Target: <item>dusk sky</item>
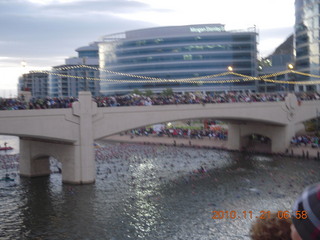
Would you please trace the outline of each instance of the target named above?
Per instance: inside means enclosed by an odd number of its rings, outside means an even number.
[[[98,40],[104,35],[137,29],[161,26],[177,26],[181,25],[219,23],[225,24],[226,30],[246,29],[256,26],[259,34],[258,49],[261,57],[265,57],[273,52],[275,48],[289,37],[293,33],[294,17],[294,0],[199,0],[195,1],[175,0],[0,0],[0,89],[16,89],[19,75],[32,70],[49,69],[53,66],[64,64],[65,58],[76,56],[75,49]],[[22,60],[28,63],[24,68],[21,64]]]

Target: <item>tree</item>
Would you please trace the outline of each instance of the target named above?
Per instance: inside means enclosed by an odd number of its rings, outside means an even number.
[[[143,93],[138,89],[134,89],[132,93],[138,95],[143,95]]]
[[[153,95],[153,91],[149,89],[148,89],[146,90],[145,91],[145,96],[149,97]]]
[[[163,90],[162,95],[169,97],[167,96],[173,96],[173,90],[170,88],[166,88],[168,89]]]

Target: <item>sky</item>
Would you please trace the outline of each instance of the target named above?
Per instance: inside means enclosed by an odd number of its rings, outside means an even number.
[[[0,94],[10,90],[3,89],[16,89],[19,76],[32,70],[49,69],[53,66],[64,64],[66,58],[77,56],[75,49],[98,40],[105,35],[144,28],[163,26],[178,26],[182,25],[220,23],[225,25],[226,30],[245,30],[255,26],[259,34],[258,43],[258,49],[260,57],[265,57],[272,53],[276,47],[286,40],[293,33],[294,19],[294,0],[196,0],[137,0],[0,0]]]

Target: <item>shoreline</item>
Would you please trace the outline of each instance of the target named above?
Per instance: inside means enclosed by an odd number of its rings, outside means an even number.
[[[227,142],[222,140],[212,139],[197,139],[179,138],[175,138],[163,136],[164,137],[150,136],[134,136],[133,138],[129,135],[114,135],[103,139],[103,141],[111,142],[124,143],[134,143],[154,145],[162,145],[182,147],[194,147],[198,148],[201,147],[208,148],[212,148],[224,150],[228,150],[226,146]]]
[[[212,149],[229,151],[234,152],[241,151],[239,150],[231,150],[227,148],[227,141],[215,139],[210,139],[206,138],[202,139],[175,138],[163,136],[164,137],[152,136],[136,136],[132,137],[129,135],[113,135],[103,139],[103,141],[115,143],[133,143],[149,145],[160,145],[182,147],[197,148]],[[276,153],[272,153],[267,151],[259,150],[247,150],[244,152],[249,152],[261,154],[272,155],[280,155],[297,158],[308,159],[320,160],[320,148],[313,148],[310,146],[294,146],[290,145],[286,152]]]

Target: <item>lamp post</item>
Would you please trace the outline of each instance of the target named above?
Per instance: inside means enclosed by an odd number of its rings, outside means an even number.
[[[25,72],[26,74],[26,70],[27,62],[24,60],[23,59],[20,63],[22,67],[21,75],[22,82],[20,82],[24,85],[21,86],[21,90],[24,91],[30,91],[31,94],[33,90],[33,80],[31,80],[31,89],[28,88],[28,81],[29,81],[28,77],[24,77]]]
[[[88,91],[88,86],[87,75],[87,71],[88,70],[84,69],[84,91]],[[86,57],[83,57],[82,60],[84,67],[85,69],[86,65]]]
[[[28,63],[24,60],[21,61],[21,65],[24,69],[25,68],[27,64]]]
[[[294,69],[294,65],[290,63],[287,65],[287,67],[290,72]],[[287,73],[286,76],[286,81],[290,81],[291,79],[291,73]],[[288,85],[289,87],[288,82],[285,87],[286,92],[288,92]]]
[[[318,133],[319,125],[319,112],[317,108],[316,111],[316,117],[317,115],[316,120],[316,133]]]
[[[228,71],[232,73],[233,71],[233,67],[231,66],[229,66],[227,67]],[[232,89],[232,82],[230,85],[230,90],[229,90],[231,93]]]

